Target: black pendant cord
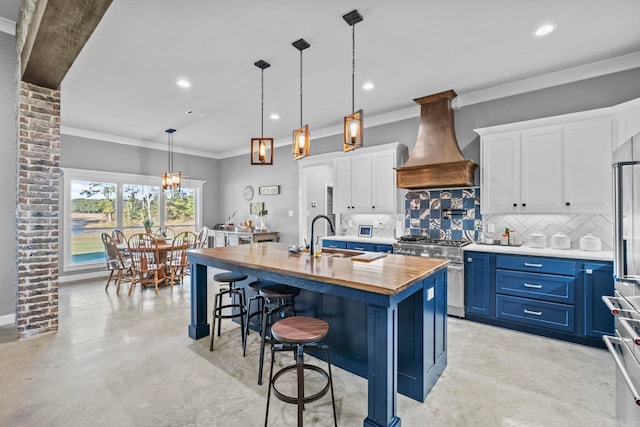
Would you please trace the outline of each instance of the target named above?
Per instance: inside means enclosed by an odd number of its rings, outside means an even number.
[[[303,67],[302,50],[300,50],[300,128],[302,128],[303,120]]]
[[[264,118],[264,69],[262,69],[261,72],[261,140],[263,140]]]
[[[171,171],[171,139],[170,141],[171,136],[169,132],[168,134],[168,173],[172,172]]]
[[[355,25],[352,25],[352,112],[355,112],[355,94],[354,96],[355,90],[354,91],[355,82]]]

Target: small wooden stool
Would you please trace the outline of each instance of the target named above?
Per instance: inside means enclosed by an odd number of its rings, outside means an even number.
[[[214,300],[213,316],[211,330],[210,351],[213,351],[216,320],[218,320],[218,324],[217,335],[220,336],[221,330],[221,323],[222,319],[227,319],[239,317],[241,325],[241,337],[243,349],[245,345],[244,322],[246,312],[245,305],[246,298],[244,288],[236,288],[234,283],[247,279],[248,275],[232,272],[218,273],[214,276],[214,280],[218,282],[227,282],[222,284],[219,292],[215,295]],[[235,308],[239,309],[239,313],[232,313],[226,315],[222,313],[222,309],[229,309],[233,310]],[[223,305],[223,295],[228,294],[231,299],[231,303]],[[233,300],[235,295],[239,300],[237,303]],[[225,290],[223,286],[229,286]]]
[[[273,342],[271,348],[271,362],[267,403],[265,419],[265,427],[267,426],[271,389],[278,399],[291,404],[297,404],[298,427],[303,427],[303,415],[304,405],[317,400],[322,397],[330,390],[331,394],[335,427],[337,427],[337,420],[332,380],[329,346],[319,342],[328,334],[329,324],[323,320],[310,317],[298,316],[285,318],[274,323],[271,329],[272,335],[277,342]],[[304,391],[304,369],[316,371],[328,381],[323,389],[311,396],[305,396]],[[297,396],[289,396],[282,393],[276,388],[276,380],[285,373],[296,369],[297,383]],[[327,356],[328,372],[317,366],[304,363],[304,350],[307,346],[326,350]],[[296,364],[285,367],[274,374],[273,370],[275,351],[296,351]]]

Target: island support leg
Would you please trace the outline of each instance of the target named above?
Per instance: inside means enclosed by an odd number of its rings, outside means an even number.
[[[397,416],[397,304],[390,307],[384,307],[368,305],[367,310],[367,326],[368,378],[368,415],[364,422],[364,427],[401,427],[401,420]]]
[[[189,325],[189,337],[196,340],[209,335],[209,330],[210,326],[207,322],[207,266],[200,264],[191,264],[190,296],[191,300],[191,322]]]

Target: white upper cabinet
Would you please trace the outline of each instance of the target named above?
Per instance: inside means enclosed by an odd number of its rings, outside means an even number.
[[[615,137],[613,145],[614,150],[624,143],[628,139],[640,132],[640,98],[621,104],[615,107],[614,133]]]
[[[502,134],[483,136],[481,155],[481,196],[482,200],[481,207],[483,213],[501,212],[517,212],[520,201],[520,134],[516,132]]]
[[[475,130],[481,135],[481,208],[483,214],[528,213],[611,213],[611,166],[612,140],[614,117],[608,109],[593,111],[480,129]]]
[[[547,128],[531,129],[522,132],[521,149],[521,190],[520,205],[521,211],[529,213],[538,212],[555,212],[561,210],[562,194],[561,134],[560,127],[551,127]]]
[[[365,149],[360,149],[356,152],[342,153],[334,161],[334,213],[382,213],[386,214],[395,213],[402,205],[400,200],[403,190],[399,190],[396,185],[396,173],[394,168],[402,164],[406,153],[406,147],[396,144],[390,144],[392,147],[378,146]]]
[[[565,176],[564,183],[564,204],[567,211],[586,212],[610,212],[612,200],[611,162],[612,158],[611,144],[612,126],[611,120],[606,119],[602,120],[592,120],[567,124],[564,128],[564,134],[563,147],[564,155],[563,159]]]

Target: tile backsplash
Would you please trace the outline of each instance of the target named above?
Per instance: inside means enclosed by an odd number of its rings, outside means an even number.
[[[405,234],[428,236],[432,238],[450,240],[475,240],[482,229],[482,217],[480,211],[480,188],[476,187],[466,188],[411,191],[405,195]]]
[[[571,249],[579,249],[579,239],[589,232],[600,238],[602,251],[613,251],[613,218],[609,215],[577,214],[520,214],[516,215],[484,215],[485,230],[488,224],[494,224],[495,233],[484,232],[485,238],[499,239],[505,228],[516,230],[516,239],[518,243],[526,242],[527,236],[534,232],[541,232],[547,236],[546,245],[550,247],[551,236],[560,232],[568,235],[571,239]]]
[[[373,225],[377,223],[383,226],[380,228],[373,228],[372,237],[397,238],[401,236],[396,236],[396,228],[397,222],[402,220],[403,215],[368,214],[340,214],[341,233],[335,233],[346,236],[358,236],[358,225]]]

